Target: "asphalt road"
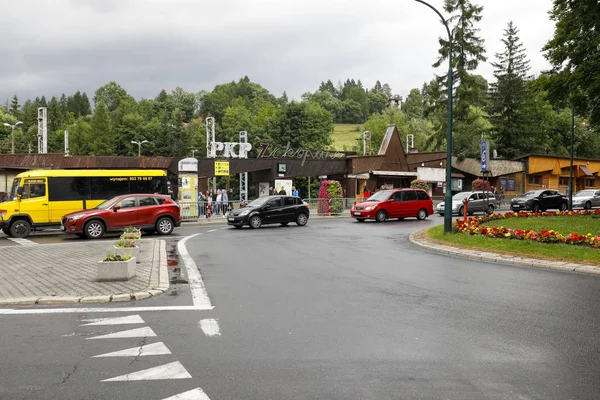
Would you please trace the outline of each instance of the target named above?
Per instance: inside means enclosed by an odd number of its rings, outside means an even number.
[[[597,277],[474,262],[421,252],[408,242],[408,233],[442,221],[434,216],[425,222],[411,220],[360,224],[347,219],[331,221],[311,221],[304,229],[295,226],[234,230],[222,226],[185,228],[179,234],[203,233],[187,241],[187,247],[200,269],[215,310],[198,312],[159,312],[100,314],[0,315],[3,359],[0,365],[0,399],[60,399],[101,398],[161,399],[199,387],[212,399],[600,399],[600,346],[596,336],[600,322],[600,281]],[[129,372],[179,362],[192,378],[173,380],[118,382],[99,382]],[[99,354],[162,341],[172,354],[143,357],[90,358]],[[122,316],[139,313],[145,325],[119,326],[81,326],[84,319]],[[157,337],[89,340],[91,336],[140,327],[149,326]],[[185,304],[190,301],[187,285],[179,285],[176,292],[138,304],[143,305]],[[221,335],[209,336],[199,327],[200,320],[217,319]]]

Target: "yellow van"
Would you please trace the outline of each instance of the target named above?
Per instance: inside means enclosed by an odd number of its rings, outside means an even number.
[[[14,237],[27,237],[31,231],[49,227],[60,226],[62,217],[69,213],[95,207],[103,201],[118,195],[133,193],[149,193],[168,194],[168,184],[166,174],[163,170],[32,170],[17,175],[14,180],[10,192],[5,201],[0,202],[0,227],[5,234]]]

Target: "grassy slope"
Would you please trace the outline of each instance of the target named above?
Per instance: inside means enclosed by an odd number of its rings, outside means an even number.
[[[334,124],[334,130],[332,134],[332,145],[330,146],[332,150],[345,151],[353,151],[354,146],[359,143],[362,147],[362,142],[355,139],[361,139],[362,135],[359,129],[359,124]]]
[[[586,247],[562,244],[552,244],[513,240],[490,238],[482,236],[473,236],[462,234],[443,235],[443,225],[429,229],[428,234],[431,239],[468,248],[486,250],[499,253],[519,255],[547,259],[579,262],[600,265],[600,250]],[[501,226],[518,229],[533,229],[538,231],[542,229],[553,229],[565,235],[576,232],[582,234],[599,234],[599,221],[590,217],[543,217],[539,218],[520,219],[516,218],[512,219],[494,221],[484,224],[488,226]]]

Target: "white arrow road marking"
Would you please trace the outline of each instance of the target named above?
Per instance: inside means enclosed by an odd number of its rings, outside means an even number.
[[[95,339],[103,339],[124,338],[149,337],[157,336],[154,332],[150,327],[144,327],[140,328],[134,329],[108,334],[86,338],[86,340]]]
[[[214,319],[203,319],[199,321],[199,325],[200,327],[206,335],[210,337],[215,336],[221,336],[218,320]]]
[[[79,325],[82,326],[109,325],[134,324],[143,324],[144,320],[138,315],[133,315],[129,316],[112,318],[87,319],[81,321],[90,323]]]
[[[218,230],[216,229],[210,229],[212,230],[208,230],[207,233],[214,232]]]
[[[171,363],[124,375],[104,380],[100,382],[128,381],[151,380],[181,379],[188,379],[192,377],[178,360]]]
[[[186,237],[179,241],[177,248],[186,269],[194,306],[199,307],[210,307],[212,310],[212,305],[209,298],[197,265],[186,249],[185,244],[188,240],[201,234],[195,234]]]
[[[157,355],[165,355],[172,354],[170,350],[166,346],[163,342],[159,342],[150,344],[131,348],[119,351],[112,352],[94,356],[91,358],[108,357],[135,357]]]
[[[175,395],[164,399],[162,400],[210,400],[209,398],[204,391],[200,388],[197,388],[192,390]]]

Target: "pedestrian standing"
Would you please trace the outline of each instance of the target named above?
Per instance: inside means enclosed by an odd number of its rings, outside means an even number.
[[[221,202],[221,206],[223,217],[227,217],[226,216],[228,209],[228,199],[227,190],[223,190],[222,193]]]
[[[215,201],[216,205],[215,214],[218,215],[220,214],[221,203],[222,199],[222,193],[220,189],[218,189]]]
[[[207,212],[206,217],[210,219],[210,215],[214,212],[212,208],[214,203],[213,202],[213,196],[211,192],[207,190],[206,195],[207,193]]]
[[[293,187],[292,185],[292,196],[298,197],[299,196],[299,192],[294,185]]]

